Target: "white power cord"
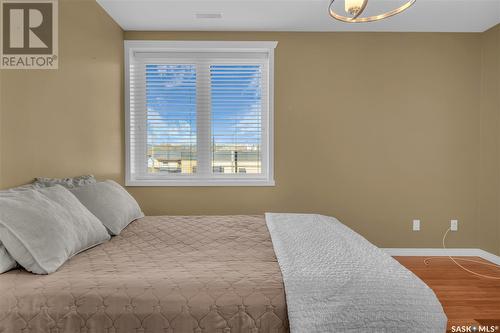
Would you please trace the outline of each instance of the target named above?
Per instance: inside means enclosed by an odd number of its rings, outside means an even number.
[[[491,266],[495,268],[500,269],[500,265],[495,264],[491,263],[486,263],[486,262],[469,259],[461,258],[453,258],[451,255],[447,257],[451,260],[458,266],[465,271],[466,271],[471,274],[481,277],[491,279],[500,280],[500,277],[496,277],[482,274],[478,273],[464,267],[459,263],[456,261],[464,261],[478,263],[484,265]],[[447,249],[445,245],[445,240],[449,231],[452,229],[448,228],[443,237],[442,242],[443,249]],[[429,257],[424,259],[424,265],[428,265],[430,260],[434,258],[443,258],[441,257]]]

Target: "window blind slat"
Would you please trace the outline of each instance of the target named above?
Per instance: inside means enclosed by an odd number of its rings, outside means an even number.
[[[233,174],[262,174],[262,157],[261,140],[262,126],[261,122],[262,104],[262,65],[249,65],[245,66],[231,65],[211,65],[210,69],[211,77],[211,94],[212,160],[212,168],[214,173]]]
[[[196,174],[197,158],[196,86],[196,65],[180,65],[146,64],[145,68],[147,120],[147,172],[151,174]]]

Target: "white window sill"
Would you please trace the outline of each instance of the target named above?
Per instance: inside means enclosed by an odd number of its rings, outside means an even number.
[[[253,180],[249,179],[245,180],[225,180],[215,179],[213,180],[126,180],[125,184],[126,186],[159,187],[184,187],[188,186],[195,187],[209,187],[216,186],[220,187],[227,186],[233,187],[260,186],[267,186],[271,187],[276,185],[274,180]]]

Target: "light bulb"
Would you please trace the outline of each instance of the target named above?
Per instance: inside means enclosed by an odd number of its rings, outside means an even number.
[[[348,14],[352,15],[356,15],[361,9],[363,5],[364,0],[345,0],[345,10]]]

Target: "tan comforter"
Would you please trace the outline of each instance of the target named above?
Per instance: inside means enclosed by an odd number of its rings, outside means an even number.
[[[109,242],[75,256],[56,272],[46,276],[34,275],[22,270],[16,270],[0,275],[0,333],[54,332],[59,333],[95,332],[112,333],[209,333],[267,333],[288,332],[286,306],[282,277],[263,216],[185,217],[147,217],[132,223],[122,233]]]

